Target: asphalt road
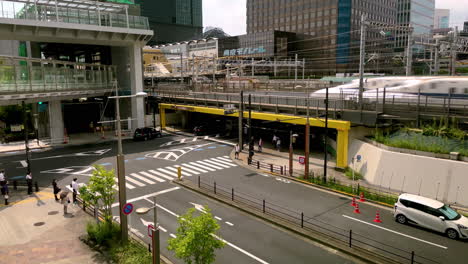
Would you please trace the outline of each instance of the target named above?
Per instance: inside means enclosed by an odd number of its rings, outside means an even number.
[[[224,174],[235,174],[239,168],[226,157],[232,148],[224,144],[207,141],[201,137],[195,140],[191,138],[189,142],[171,142],[182,137],[166,137],[146,142],[125,142],[124,146],[126,162],[127,188],[127,200],[133,202],[136,208],[152,206],[152,196],[157,196],[158,212],[158,221],[161,226],[161,246],[163,254],[176,263],[181,263],[166,249],[167,239],[176,234],[178,216],[194,205],[207,205],[218,220],[221,227],[219,234],[227,243],[226,247],[217,253],[217,263],[310,263],[311,259],[320,263],[354,263],[350,259],[331,250],[279,229],[225,205],[220,204],[200,195],[173,185],[169,180],[175,176],[175,166],[184,164],[187,177],[201,176],[214,177]],[[100,164],[108,168],[115,168],[115,143],[105,143],[97,145],[71,147],[42,152],[34,152],[31,157],[33,176],[41,186],[50,185],[51,179],[56,178],[63,189],[75,176],[79,182],[87,182],[92,171],[89,165]],[[10,179],[23,177],[25,169],[22,155],[4,155],[0,156],[0,166],[6,169],[7,175]],[[149,243],[146,225],[153,220],[152,212],[143,216],[132,213],[130,219],[130,226]],[[223,158],[217,160],[223,166],[219,166],[210,158]],[[119,216],[117,204],[114,209],[114,215]],[[192,176],[188,176],[189,170]]]

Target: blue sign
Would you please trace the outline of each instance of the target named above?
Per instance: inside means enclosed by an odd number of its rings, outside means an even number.
[[[260,46],[257,48],[240,48],[236,49],[224,50],[224,56],[228,56],[245,55],[258,54],[262,53],[266,53],[266,48],[265,50],[264,46]]]
[[[133,204],[129,203],[128,203],[126,204],[125,204],[123,208],[123,213],[126,215],[130,215],[128,214],[132,213],[134,207]]]
[[[357,158],[357,162],[360,162],[362,158],[362,156],[361,155],[357,155],[356,160]]]

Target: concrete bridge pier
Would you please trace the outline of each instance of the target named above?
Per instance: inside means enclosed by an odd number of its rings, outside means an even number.
[[[64,122],[63,118],[62,105],[60,100],[57,100],[53,101],[48,101],[49,119],[50,137],[52,145],[53,144],[59,144],[64,142],[65,140],[65,133]]]

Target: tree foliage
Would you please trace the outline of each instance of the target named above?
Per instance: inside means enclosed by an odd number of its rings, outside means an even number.
[[[182,259],[185,263],[192,264],[207,264],[215,262],[215,250],[224,247],[225,243],[217,238],[216,232],[218,231],[220,227],[216,220],[213,217],[209,208],[204,207],[205,212],[197,216],[193,216],[196,212],[195,208],[191,208],[183,215],[178,218],[179,225],[176,238],[172,238],[168,240],[168,249],[175,252],[176,257]]]
[[[114,170],[106,170],[103,166],[95,165],[94,168],[95,168],[87,186],[80,188],[81,197],[83,198],[84,202],[93,206],[97,209],[102,208],[103,217],[106,222],[112,222],[112,205],[116,191],[112,188],[115,184],[115,174]]]

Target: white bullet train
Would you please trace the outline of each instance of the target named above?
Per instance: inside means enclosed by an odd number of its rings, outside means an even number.
[[[420,103],[432,103],[436,104],[443,103],[448,103],[449,97],[451,103],[466,105],[468,104],[468,77],[442,77],[444,76],[416,77],[390,77],[364,78],[364,88],[363,99],[369,102],[382,101],[385,94],[386,101],[399,102],[417,102],[419,96]],[[330,99],[334,99],[357,100],[359,93],[359,78],[349,83],[328,89]],[[311,98],[325,98],[326,89],[322,89],[311,94]]]

